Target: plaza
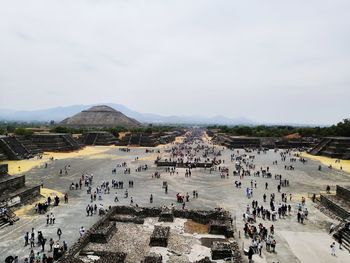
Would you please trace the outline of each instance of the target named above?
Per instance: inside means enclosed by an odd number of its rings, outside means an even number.
[[[251,245],[251,239],[244,236],[243,228],[244,226],[243,215],[253,200],[257,200],[261,205],[263,193],[268,196],[272,193],[276,193],[276,204],[282,201],[277,189],[280,181],[275,179],[276,174],[289,181],[289,186],[281,188],[281,193],[292,194],[292,200],[287,202],[292,206],[291,214],[282,219],[277,218],[276,221],[263,220],[257,216],[257,224],[261,222],[268,228],[273,224],[275,229],[276,253],[268,252],[264,249],[261,257],[255,254],[252,259],[257,262],[348,262],[350,255],[347,250],[337,250],[337,257],[331,256],[329,245],[334,241],[328,233],[330,226],[339,222],[320,211],[317,204],[313,203],[310,198],[314,194],[325,190],[328,184],[333,191],[336,185],[350,185],[350,175],[344,171],[327,168],[324,164],[322,171],[318,170],[319,162],[309,159],[305,162],[295,161],[290,163],[289,158],[295,158],[296,152],[291,151],[286,154],[286,162],[280,162],[282,149],[278,151],[270,150],[257,152],[238,149],[233,151],[218,145],[213,146],[207,136],[203,136],[200,141],[184,143],[186,147],[194,148],[199,144],[221,154],[215,158],[222,160],[215,168],[191,168],[191,176],[185,176],[187,168],[177,168],[175,173],[166,172],[166,167],[157,167],[154,162],[158,158],[169,158],[169,150],[177,145],[181,145],[182,138],[173,143],[152,148],[146,154],[146,147],[129,147],[129,151],[124,151],[122,147],[112,146],[95,146],[96,150],[89,150],[74,154],[61,154],[60,158],[50,160],[50,153],[45,153],[40,164],[25,172],[27,182],[34,184],[43,184],[44,191],[50,195],[50,191],[61,196],[61,202],[59,206],[51,208],[47,213],[54,213],[56,220],[54,225],[46,225],[46,216],[35,213],[33,205],[21,208],[18,212],[21,220],[0,230],[0,238],[1,262],[9,255],[16,255],[20,258],[28,257],[30,249],[24,246],[24,234],[32,229],[39,230],[47,237],[57,239],[56,228],[61,228],[63,233],[61,239],[72,245],[79,237],[79,230],[82,225],[86,230],[99,220],[99,215],[86,216],[86,207],[90,202],[90,196],[84,186],[80,189],[70,190],[71,183],[76,184],[83,174],[93,174],[92,189],[105,182],[124,181],[124,189],[111,189],[109,194],[103,194],[102,200],[97,200],[92,203],[106,207],[118,205],[149,207],[173,206],[177,209],[182,209],[182,204],[177,202],[176,197],[177,193],[184,195],[189,194],[189,199],[184,209],[210,210],[220,207],[230,212],[233,218],[234,235],[242,251]],[[272,177],[245,176],[241,179],[233,174],[236,161],[231,161],[231,154],[237,154],[242,155],[254,155],[255,170],[266,169],[268,166]],[[306,198],[306,206],[309,212],[307,219],[301,224],[297,222],[297,205],[301,203],[302,197]],[[251,198],[246,197],[245,189],[251,187],[251,180],[256,181]],[[228,176],[220,176],[219,166],[228,168]],[[68,175],[60,175],[59,171],[69,166]],[[67,192],[69,199],[68,204],[64,204],[62,196]],[[119,164],[126,163],[131,173],[124,173],[125,168]],[[147,170],[136,172],[137,167],[147,165]],[[242,181],[241,189],[235,186],[235,181]],[[198,198],[192,198],[193,190],[198,191]],[[285,170],[285,165],[293,165],[293,170]],[[133,181],[133,187],[127,187],[127,181]],[[163,181],[168,185],[167,194],[164,190]],[[124,197],[125,189],[128,189],[128,198]],[[194,154],[199,157],[203,152],[199,151]],[[119,200],[115,203],[115,191]],[[264,189],[267,181],[269,190]],[[150,204],[151,193],[154,198]],[[116,173],[111,172],[116,168]],[[44,163],[48,164],[46,169]],[[277,161],[277,165],[272,164]]]

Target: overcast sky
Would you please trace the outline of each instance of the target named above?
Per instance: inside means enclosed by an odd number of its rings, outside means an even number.
[[[259,122],[284,122],[328,124],[337,122],[350,115],[350,0],[284,0],[228,1],[212,0],[185,1],[80,0],[34,1],[0,0],[0,108],[31,110],[57,106],[106,102],[120,103],[134,110],[169,115],[187,115],[198,114],[210,116],[219,114],[231,117],[244,117]]]

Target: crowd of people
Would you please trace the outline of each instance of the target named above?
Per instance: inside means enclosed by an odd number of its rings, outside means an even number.
[[[268,154],[266,149],[231,150],[203,143],[199,136],[188,136],[182,143],[174,145],[171,149],[163,152],[164,156],[159,156],[157,160],[164,160],[177,163],[175,166],[166,166],[147,173],[154,179],[158,179],[165,174],[170,177],[179,175],[183,176],[184,180],[191,180],[193,176],[193,170],[196,164],[201,163],[208,164],[210,174],[214,173],[231,185],[233,191],[239,191],[247,202],[242,218],[244,225],[243,230],[245,238],[249,240],[247,252],[249,261],[255,255],[262,256],[265,247],[266,253],[275,253],[277,248],[276,233],[279,229],[275,229],[276,221],[292,219],[301,224],[305,224],[308,217],[308,210],[304,196],[294,209],[293,205],[294,201],[292,193],[288,193],[289,181],[288,177],[280,174],[273,174],[274,168],[279,165],[290,174],[295,170],[295,166],[286,162],[295,164],[298,160],[291,151],[280,151],[280,160],[272,160],[272,168],[255,165],[258,155]],[[139,175],[152,169],[146,164],[138,164],[135,170],[131,168],[128,162],[123,162],[115,165],[112,170],[113,179],[96,182],[98,177],[91,174],[83,173],[80,178],[69,185],[69,189],[77,193],[85,188],[87,197],[86,216],[90,217],[105,214],[106,210],[104,202],[111,199],[115,202],[120,202],[118,197],[124,192],[124,197],[131,206],[138,206],[138,197],[132,196],[135,181],[129,177],[134,171]],[[42,231],[35,232],[33,227],[32,232],[25,232],[25,246],[30,246],[29,256],[21,262],[38,263],[54,262],[69,248],[65,240],[61,241],[62,230],[58,228],[57,237],[46,237]],[[52,201],[50,196],[46,201],[36,204],[35,209],[37,213],[46,215],[46,225],[54,228],[56,218],[54,212],[49,210],[54,206],[58,206],[60,202],[59,196],[55,196]],[[195,189],[191,191],[177,192],[175,205],[179,205],[183,209],[187,209],[186,205],[199,198],[198,190]],[[159,200],[157,194],[149,192],[149,203],[153,204]],[[71,165],[67,165],[62,169],[60,169],[59,174],[67,174],[71,169]],[[229,156],[231,163],[222,157],[224,151],[231,151]],[[86,233],[85,229],[83,225],[77,231],[81,237]],[[164,194],[168,193],[168,183],[163,181]],[[130,148],[118,149],[124,152],[131,152]],[[112,198],[104,198],[111,193],[115,192]],[[14,256],[10,262],[20,262]],[[68,193],[64,197],[66,205],[68,202]],[[263,195],[258,195],[260,188],[264,190]],[[140,158],[136,157],[133,162],[139,162]],[[152,149],[146,153],[155,153]],[[176,193],[178,189],[169,189]],[[307,162],[303,158],[302,163]],[[170,205],[174,208],[174,202]],[[40,251],[34,250],[40,247]],[[155,152],[160,155],[160,151]],[[204,166],[205,171],[208,166]]]

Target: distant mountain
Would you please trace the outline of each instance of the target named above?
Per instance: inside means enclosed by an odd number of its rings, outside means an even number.
[[[131,118],[143,123],[166,124],[207,124],[212,125],[216,124],[221,125],[254,125],[257,124],[245,118],[230,118],[223,116],[208,117],[192,115],[193,116],[166,116],[150,113],[142,113],[132,110],[121,104],[107,103],[99,103],[101,104],[85,105],[76,105],[61,107],[57,107],[39,110],[29,111],[17,111],[10,109],[0,109],[0,120],[13,121],[24,121],[28,122],[30,121],[45,122],[53,120],[59,122],[82,111],[94,106],[103,104],[111,107]]]

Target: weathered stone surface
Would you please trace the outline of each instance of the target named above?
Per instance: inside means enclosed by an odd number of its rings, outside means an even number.
[[[154,253],[150,253],[149,255],[145,256],[144,261],[143,259],[142,263],[162,263],[162,255]]]
[[[156,226],[155,226],[152,234],[150,238],[150,246],[156,246],[167,247],[168,243],[168,240],[170,232],[170,227]]]
[[[117,231],[115,222],[109,222],[106,224],[101,226],[97,229],[91,232],[90,238],[90,242],[101,243],[107,243],[113,234]]]
[[[211,261],[209,257],[206,257],[200,260],[195,262],[196,263],[214,263],[214,261]]]
[[[163,209],[159,216],[159,221],[162,222],[173,222],[174,220],[174,215],[172,210],[165,208],[167,209]]]
[[[231,223],[229,219],[220,219],[216,220],[211,220],[209,223],[209,233],[212,234],[224,235],[226,237],[233,237],[233,230],[231,226]]]
[[[211,250],[212,255],[212,259],[215,260],[229,258],[231,258],[233,254],[232,251],[232,247],[230,243],[228,242],[214,241]]]
[[[111,221],[129,223],[139,224],[143,224],[144,222],[144,218],[142,217],[131,215],[114,215],[110,217],[110,219]]]
[[[114,127],[118,126],[131,127],[139,127],[140,123],[137,121],[124,115],[124,114],[108,106],[104,105],[100,105],[98,106],[94,106],[75,115],[62,121],[60,125],[75,127]]]
[[[122,252],[114,252],[102,251],[104,252],[98,251],[94,251],[93,254],[91,253],[88,254],[100,257],[98,260],[97,260],[93,262],[100,263],[123,263],[125,262],[126,254]]]

